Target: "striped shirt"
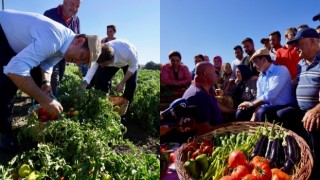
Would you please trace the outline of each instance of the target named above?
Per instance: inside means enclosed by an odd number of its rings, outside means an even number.
[[[319,103],[320,81],[320,51],[312,63],[309,65],[304,61],[306,60],[301,60],[299,64],[299,68],[301,68],[300,73],[298,76],[299,81],[297,86],[296,93],[298,104],[301,110],[308,110],[313,108]]]

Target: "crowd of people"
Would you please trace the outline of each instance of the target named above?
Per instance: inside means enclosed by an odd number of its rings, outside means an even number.
[[[116,39],[114,35],[116,32],[116,25],[107,25],[107,37],[101,40],[97,35],[80,34],[80,20],[77,14],[81,4],[81,0],[63,0],[63,4],[48,10],[41,14],[30,12],[25,12],[7,9],[0,11],[0,150],[10,151],[17,148],[16,136],[12,128],[12,112],[17,91],[19,89],[31,97],[50,114],[56,116],[63,112],[63,107],[57,100],[59,95],[58,91],[60,83],[63,79],[66,63],[76,64],[83,75],[83,81],[78,89],[94,88],[108,93],[112,87],[110,83],[116,72],[121,68],[125,77],[115,86],[115,91],[119,92],[123,92],[123,97],[127,99],[131,103],[136,89],[138,62],[138,56],[136,48],[133,44],[125,40]],[[126,115],[122,115],[122,120],[125,120]]]
[[[314,168],[311,179],[320,176],[316,170],[319,166],[320,150],[320,112],[320,39],[319,34],[320,26],[317,30],[304,25],[298,28],[290,27],[284,32],[286,45],[281,45],[281,34],[279,31],[271,32],[268,38],[262,38],[260,42],[264,47],[255,51],[254,44],[252,38],[246,38],[241,42],[242,46],[238,45],[233,48],[236,59],[230,63],[222,63],[222,59],[219,55],[214,57],[212,63],[204,61],[201,54],[195,55],[195,69],[188,73],[187,68],[181,61],[181,54],[179,61],[180,66],[184,68],[183,75],[176,79],[166,79],[171,75],[182,73],[181,69],[167,71],[161,70],[161,83],[168,82],[176,82],[172,85],[180,84],[177,81],[190,83],[189,87],[182,96],[187,102],[197,107],[197,114],[195,117],[195,128],[192,128],[192,133],[188,132],[179,132],[179,128],[173,130],[164,123],[161,124],[161,135],[160,139],[161,143],[168,141],[183,142],[191,136],[201,135],[213,130],[216,125],[223,124],[232,121],[245,121],[262,122],[266,121],[280,123],[286,128],[295,132],[307,141],[310,147],[314,158]],[[232,98],[233,108],[226,110],[226,106],[225,101],[220,101],[217,97],[221,95]],[[225,113],[233,115],[231,116],[224,116]],[[173,65],[172,59],[169,64]],[[160,117],[161,121],[166,120]],[[174,108],[171,113],[174,114]],[[191,81],[190,76],[193,77]]]

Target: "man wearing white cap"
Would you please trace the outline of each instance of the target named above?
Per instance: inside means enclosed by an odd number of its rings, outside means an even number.
[[[11,123],[12,123],[12,110],[16,93],[18,88],[35,99],[52,115],[57,115],[63,111],[63,108],[59,102],[48,95],[52,92],[50,84],[52,68],[56,64],[63,58],[68,62],[72,62],[77,64],[81,64],[96,60],[101,51],[101,45],[98,36],[92,35],[77,35],[66,27],[40,14],[28,12],[23,12],[12,10],[5,10],[0,12],[0,148],[6,149],[10,149],[13,142]],[[42,84],[41,89],[37,86],[30,74],[31,69],[40,65],[42,73]]]

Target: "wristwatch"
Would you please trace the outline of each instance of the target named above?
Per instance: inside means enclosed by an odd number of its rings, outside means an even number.
[[[250,108],[254,107],[254,103],[253,102],[249,102],[249,106]]]

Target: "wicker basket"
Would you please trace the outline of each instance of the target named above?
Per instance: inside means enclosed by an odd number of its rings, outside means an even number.
[[[125,98],[121,96],[109,96],[109,99],[111,103],[115,106],[119,106],[119,108],[115,108],[114,111],[118,113],[119,113],[120,116],[123,116],[126,112],[129,105],[129,101]]]
[[[300,148],[301,157],[300,161],[294,168],[294,174],[292,175],[292,179],[297,180],[305,180],[309,179],[312,170],[313,164],[313,158],[309,147],[305,140],[298,135],[292,131],[284,129],[289,135],[293,136],[296,140]],[[249,133],[249,134],[253,134],[257,131],[260,126],[264,126],[265,122],[234,122],[218,126],[214,132],[219,133],[217,134],[228,132],[228,131],[235,134],[245,131]],[[181,145],[181,146],[176,156],[175,165],[177,173],[178,173],[179,179],[184,180],[190,180],[192,179],[183,166],[184,160],[182,156],[182,150],[186,143]],[[213,135],[213,131],[209,133],[205,134],[196,138],[199,142],[202,138],[211,139]],[[271,129],[272,124],[268,122],[268,125]],[[280,128],[279,126],[275,126],[276,130]]]

